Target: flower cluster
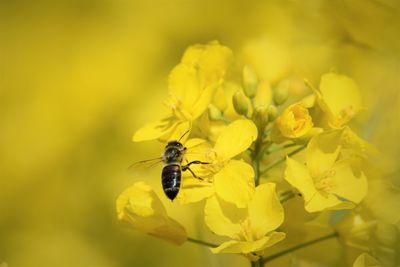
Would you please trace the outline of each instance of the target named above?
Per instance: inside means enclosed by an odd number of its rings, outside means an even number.
[[[268,257],[268,248],[284,240],[286,236],[295,235],[289,221],[285,222],[285,216],[291,207],[284,207],[287,201],[301,203],[301,212],[312,214],[306,219],[295,223],[304,224],[322,215],[334,218],[338,210],[350,211],[353,215],[360,210],[368,209],[363,200],[368,197],[368,183],[372,157],[379,155],[372,146],[360,137],[348,125],[362,109],[358,85],[348,76],[332,72],[322,75],[318,89],[307,81],[299,82],[299,77],[289,76],[275,83],[259,78],[258,70],[250,65],[234,64],[233,55],[230,49],[215,42],[204,45],[195,45],[188,48],[184,54],[180,63],[171,71],[168,84],[169,96],[166,102],[169,112],[165,117],[142,127],[133,136],[133,141],[158,140],[162,142],[180,140],[186,148],[182,163],[182,183],[174,204],[181,205],[204,201],[204,222],[213,233],[226,238],[224,242],[211,247],[211,252],[241,254],[256,262],[263,263],[274,257]],[[123,192],[117,200],[118,218],[132,227],[179,245],[194,238],[188,238],[184,226],[169,217],[162,203],[150,186],[142,182],[138,182]],[[331,223],[326,223],[335,232],[327,237],[351,236]],[[370,256],[365,254],[358,258],[354,266],[361,266]],[[188,168],[188,162],[196,162]],[[237,77],[237,73],[242,73],[241,77]]]

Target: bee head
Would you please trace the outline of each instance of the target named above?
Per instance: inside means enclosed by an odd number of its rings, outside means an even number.
[[[166,146],[164,153],[164,160],[167,162],[178,162],[182,161],[183,153],[183,152],[185,149],[185,147],[178,141],[170,141]]]

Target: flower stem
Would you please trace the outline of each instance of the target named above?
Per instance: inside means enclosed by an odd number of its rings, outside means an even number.
[[[199,240],[189,237],[187,237],[187,241],[192,242],[192,243],[201,245],[214,248],[219,246],[216,244],[210,243],[205,241]]]
[[[282,204],[289,200],[290,199],[295,197],[296,195],[293,191],[289,190],[291,191],[287,191],[280,194],[280,203]]]
[[[285,161],[286,157],[288,156],[292,156],[303,150],[306,146],[302,146],[287,154],[286,156],[279,159],[269,165],[263,170],[261,171],[261,175],[265,174],[267,172],[271,169],[278,165],[284,161]]]
[[[262,264],[261,260],[256,260],[258,261],[251,261],[251,267],[261,267],[262,265],[260,264]]]
[[[338,237],[338,233],[336,232],[331,233],[331,234],[306,242],[293,247],[282,251],[262,259],[261,266],[262,266],[268,262],[269,262],[277,258],[285,255],[294,251],[301,249],[305,247],[310,246],[316,243],[336,237]]]

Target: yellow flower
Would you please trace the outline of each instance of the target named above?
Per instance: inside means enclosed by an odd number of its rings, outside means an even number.
[[[296,103],[286,108],[280,116],[276,120],[273,129],[271,137],[273,141],[277,143],[281,143],[288,139],[302,139],[313,136],[321,130],[313,128],[313,122],[308,110],[302,103]]]
[[[185,52],[180,63],[171,71],[168,84],[169,92],[169,97],[166,104],[170,111],[168,115],[163,119],[148,124],[139,129],[133,136],[133,141],[140,141],[156,139],[161,139],[166,140],[179,138],[179,135],[191,128],[191,123],[199,117],[207,108],[217,87],[221,85],[232,56],[232,52],[229,48],[222,46],[217,42],[212,42],[206,45],[195,45],[188,48]]]
[[[319,88],[319,90],[314,90],[318,107],[322,111],[318,113],[321,123],[324,127],[337,129],[341,127],[352,119],[361,109],[361,98],[358,86],[350,77],[333,73],[327,73],[322,76]]]
[[[187,237],[184,227],[174,220],[169,217],[168,216],[164,206],[151,187],[143,182],[138,182],[126,189],[118,198],[116,202],[116,207],[118,219],[126,223],[131,227],[173,243],[179,245],[185,242]]]
[[[193,171],[200,177],[204,179],[203,181],[195,178],[186,177],[189,173],[183,178],[181,190],[177,197],[180,202],[185,203],[195,202],[211,196],[215,193],[219,197],[226,201],[234,204],[238,207],[245,207],[248,201],[252,197],[254,189],[254,172],[252,167],[243,161],[231,159],[247,149],[257,137],[257,129],[253,122],[249,120],[236,120],[225,128],[220,134],[213,148],[208,150],[201,160],[211,163],[210,164],[198,166],[193,166]],[[199,155],[193,155],[194,159],[198,159]]]
[[[321,211],[327,209],[344,209],[354,207],[354,203],[358,203],[363,199],[367,192],[367,181],[365,175],[361,170],[356,168],[352,158],[340,158],[342,149],[341,143],[342,139],[342,130],[324,132],[314,137],[310,141],[307,147],[306,156],[306,165],[302,164],[291,158],[287,158],[286,162],[285,179],[302,193],[305,201],[305,209],[309,212]]]
[[[266,183],[257,187],[251,200],[249,200],[245,208],[240,209],[214,196],[208,199],[205,206],[205,220],[207,225],[214,233],[231,238],[231,240],[225,242],[216,248],[210,249],[214,253],[239,253],[244,254],[254,260],[258,258],[264,249],[271,246],[284,239],[285,233],[273,231],[282,224],[284,217],[283,208],[276,195],[274,183]]]
[[[353,267],[379,267],[381,266],[377,260],[368,254],[367,253],[363,253],[358,256],[353,265]]]

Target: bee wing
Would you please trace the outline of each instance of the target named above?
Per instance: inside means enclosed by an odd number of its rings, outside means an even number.
[[[163,162],[162,157],[157,157],[159,158],[156,158],[145,160],[135,162],[128,167],[128,171],[129,171],[135,174],[142,174],[147,171],[151,168],[156,166],[162,163]]]

